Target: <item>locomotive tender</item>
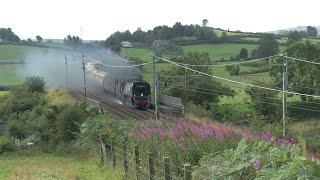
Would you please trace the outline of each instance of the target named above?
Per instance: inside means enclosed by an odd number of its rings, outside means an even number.
[[[88,73],[87,77],[88,77],[94,81],[98,84],[103,87],[103,89],[116,95],[121,98],[123,102],[127,104],[131,104],[135,107],[141,109],[146,109],[150,108],[151,98],[151,94],[150,85],[146,81],[139,79],[130,79],[126,80],[116,77],[105,71],[99,70],[99,64],[90,62],[85,65],[85,66]]]

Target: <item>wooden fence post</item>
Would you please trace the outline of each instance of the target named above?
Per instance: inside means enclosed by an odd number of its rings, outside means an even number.
[[[140,165],[140,161],[139,146],[137,145],[134,146],[135,156],[136,170],[137,180],[139,180],[140,174],[141,174]]]
[[[170,158],[168,157],[163,157],[164,165],[164,172],[165,180],[171,180],[170,165]]]
[[[117,167],[116,166],[116,155],[114,145],[115,147],[114,137],[111,141],[111,149],[112,163],[113,168]]]
[[[101,161],[102,165],[105,165],[107,160],[107,156],[105,144],[102,142],[101,143],[101,149],[102,153],[101,154]]]
[[[191,165],[189,164],[185,164],[184,167],[184,176],[185,180],[192,180],[192,172]]]
[[[126,176],[128,173],[128,164],[127,153],[126,142],[124,141],[122,141],[122,145],[123,155],[123,164]]]
[[[154,180],[155,171],[154,168],[154,157],[152,152],[148,152],[148,160],[149,164],[148,162],[149,170],[149,180]]]

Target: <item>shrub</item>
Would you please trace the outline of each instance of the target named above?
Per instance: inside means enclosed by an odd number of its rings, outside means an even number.
[[[295,149],[287,147],[274,146],[271,142],[267,142],[251,143],[243,140],[238,144],[237,148],[224,151],[223,153],[213,154],[204,157],[201,161],[194,174],[196,179],[205,177],[211,179],[313,179],[320,176],[320,168],[317,164],[306,159],[300,155],[299,149]]]
[[[33,93],[34,92],[44,92],[45,81],[44,80],[42,77],[34,76],[30,76],[25,79],[25,83],[28,90]]]
[[[231,75],[239,75],[240,73],[240,66],[238,65],[228,65],[227,64],[226,69],[229,73]]]
[[[67,106],[63,107],[61,113],[57,115],[57,120],[55,124],[57,129],[56,136],[58,142],[68,142],[76,139],[77,136],[80,132],[80,127],[82,123],[83,123],[85,119],[85,115],[84,113],[85,111],[83,106],[82,108],[80,104],[74,104],[76,105]]]
[[[10,152],[14,150],[14,145],[12,141],[9,137],[5,136],[0,136],[0,154],[2,154],[6,152]]]

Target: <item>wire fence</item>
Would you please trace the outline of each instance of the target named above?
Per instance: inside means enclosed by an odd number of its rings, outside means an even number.
[[[123,141],[119,142],[114,139],[111,139],[106,142],[101,142],[98,147],[98,151],[102,166],[103,165],[112,164],[113,168],[123,171],[125,179],[150,180],[156,180],[160,179],[171,180],[179,179],[192,180],[192,168],[190,164],[186,164],[179,166],[175,165],[170,157],[170,156],[161,155],[156,152],[152,152],[142,148],[138,145],[131,144],[127,141]],[[206,179],[204,177],[200,179]]]

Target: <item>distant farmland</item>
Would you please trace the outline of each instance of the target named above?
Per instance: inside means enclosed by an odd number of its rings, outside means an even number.
[[[27,53],[42,52],[46,52],[49,50],[46,48],[40,48],[23,46],[7,45],[0,45],[0,60],[12,60],[23,59],[29,54]]]

